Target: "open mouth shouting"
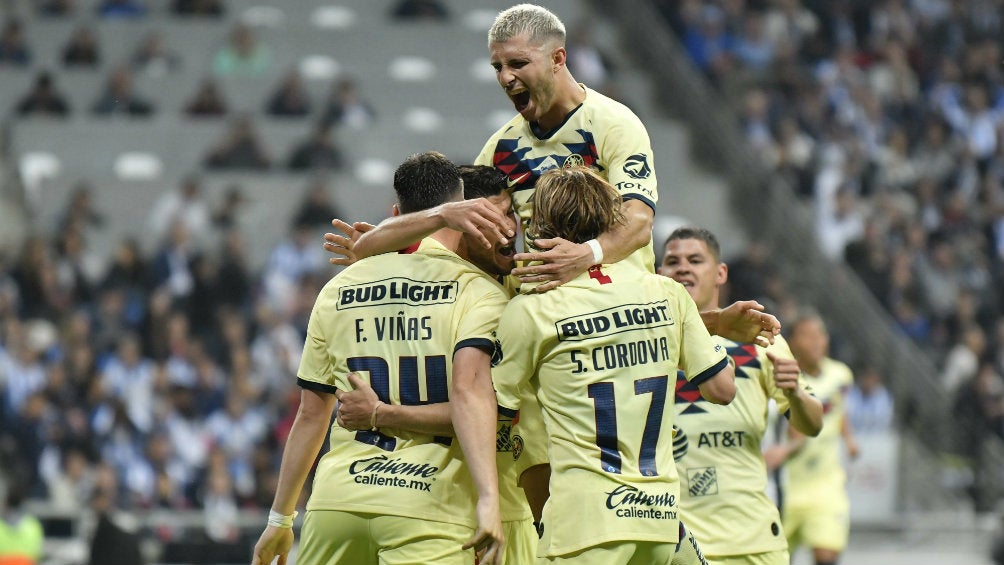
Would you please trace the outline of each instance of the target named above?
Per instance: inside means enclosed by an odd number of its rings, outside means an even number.
[[[527,90],[523,90],[518,92],[510,92],[509,96],[513,103],[517,112],[521,113],[525,111],[530,104],[531,96],[530,92]]]

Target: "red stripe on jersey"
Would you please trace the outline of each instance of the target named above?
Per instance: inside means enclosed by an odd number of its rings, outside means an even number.
[[[418,242],[406,248],[397,251],[400,254],[411,254],[418,250],[420,246],[421,242]]]

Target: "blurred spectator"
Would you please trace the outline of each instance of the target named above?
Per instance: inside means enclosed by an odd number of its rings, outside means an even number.
[[[713,81],[717,82],[732,70],[736,39],[726,25],[724,12],[717,5],[705,4],[701,10],[699,18],[689,23],[683,40],[687,51],[695,65]]]
[[[609,56],[602,51],[596,44],[594,40],[591,27],[585,23],[581,23],[573,29],[569,35],[567,46],[567,63],[570,70],[579,81],[593,88],[604,89],[613,69],[613,64]]]
[[[964,331],[957,342],[953,345],[946,358],[941,377],[944,390],[949,393],[956,391],[961,384],[974,378],[978,369],[980,361],[986,351],[986,338],[982,329],[977,326],[971,326]]]
[[[216,53],[213,62],[213,67],[216,73],[224,75],[258,76],[264,74],[271,65],[271,53],[268,47],[259,43],[252,30],[247,25],[239,24],[232,30],[227,44]]]
[[[246,309],[250,303],[254,280],[247,256],[248,245],[239,231],[232,229],[225,234],[221,243],[220,262],[218,273],[219,283],[218,289],[220,306],[230,305],[242,311]]]
[[[168,48],[164,36],[160,33],[155,31],[147,34],[136,48],[131,60],[133,70],[155,78],[161,78],[177,70],[181,61],[179,56]]]
[[[84,510],[89,504],[95,488],[95,473],[85,451],[77,446],[62,451],[61,458],[61,466],[59,472],[48,480],[47,485],[50,504],[59,509],[70,512],[78,513]]]
[[[42,0],[37,5],[39,15],[47,17],[58,17],[70,15],[75,11],[75,0]]]
[[[41,237],[36,236],[27,238],[23,244],[21,253],[11,274],[18,286],[20,299],[19,303],[20,307],[19,314],[22,319],[41,318],[55,320],[66,306],[66,298],[60,294],[55,266],[47,241]]]
[[[318,123],[310,137],[294,147],[288,159],[288,169],[296,171],[326,169],[340,169],[343,164],[343,158],[341,150],[335,143],[330,127]]]
[[[205,165],[211,169],[268,169],[271,165],[271,159],[264,148],[256,131],[251,117],[245,115],[237,118],[232,121],[226,134],[210,151],[205,160]]]
[[[14,481],[8,478],[9,483],[2,486],[3,504],[0,508],[0,562],[22,565],[33,565],[41,562],[44,538],[42,525],[37,518],[27,513],[22,506],[27,490],[27,486]]]
[[[269,115],[281,117],[302,117],[308,115],[311,110],[311,103],[302,79],[298,71],[294,70],[288,73],[284,78],[270,98],[266,106],[266,111]]]
[[[129,19],[140,18],[146,15],[146,8],[144,4],[141,0],[104,0],[98,8],[98,12],[101,17],[111,19]]]
[[[189,175],[182,180],[180,187],[163,193],[151,207],[147,224],[155,241],[161,240],[167,233],[171,225],[176,222],[181,222],[189,235],[195,242],[200,242],[208,238],[211,221],[211,214],[209,206],[203,196],[202,180],[195,175]]]
[[[101,376],[102,388],[106,394],[122,403],[132,424],[142,433],[146,434],[153,430],[155,410],[154,394],[155,368],[152,361],[142,356],[140,339],[135,334],[125,333],[118,342],[116,352],[106,361]]]
[[[356,83],[350,79],[341,79],[332,88],[321,121],[324,125],[346,125],[355,129],[366,129],[374,120],[376,115],[371,105],[360,97]]]
[[[0,67],[7,65],[21,67],[27,66],[31,61],[31,54],[26,41],[21,23],[15,19],[8,19],[0,35]]]
[[[223,0],[173,0],[172,5],[172,11],[176,14],[182,16],[203,16],[218,17],[224,15],[224,5]]]
[[[118,506],[117,483],[110,480],[99,490],[90,504],[97,517],[97,524],[91,540],[88,565],[141,565],[146,562],[142,557],[139,536],[130,528],[123,526],[133,521],[129,515],[120,511]],[[102,473],[113,478],[115,474],[110,474],[107,470]]]
[[[62,50],[62,62],[65,67],[97,67],[101,62],[100,50],[97,36],[92,28],[87,25],[81,25],[75,30]]]
[[[951,445],[957,454],[965,458],[972,466],[975,476],[970,487],[970,493],[977,511],[987,511],[991,500],[984,491],[987,482],[981,475],[987,472],[996,472],[997,470],[988,471],[983,464],[984,452],[983,446],[987,438],[993,436],[1004,437],[1004,381],[990,363],[982,363],[975,376],[962,384],[953,398],[952,415],[954,436]]]
[[[240,227],[241,223],[240,213],[244,210],[248,201],[247,197],[241,185],[236,183],[228,186],[222,198],[211,214],[212,225],[219,231],[226,232],[232,229]]]
[[[175,217],[170,223],[167,236],[155,257],[151,266],[153,287],[161,287],[168,292],[173,299],[185,299],[191,294],[194,284],[191,264],[196,254],[196,250],[187,227],[183,220]]]
[[[328,264],[323,251],[315,242],[314,226],[302,223],[293,224],[291,236],[281,241],[272,249],[262,275],[262,280],[265,292],[270,304],[276,306],[281,312],[288,312],[292,305],[294,297],[294,290],[302,278],[325,269]]]
[[[239,511],[230,475],[226,469],[213,468],[207,477],[207,491],[203,503],[205,515],[206,533],[210,540],[217,543],[233,543],[237,541],[240,534],[238,525]]]
[[[832,260],[838,260],[843,258],[847,243],[860,238],[864,231],[864,218],[857,201],[853,188],[846,185],[837,190],[830,204],[825,196],[819,195],[817,203],[819,207],[817,221],[817,235],[822,252]]]
[[[19,102],[17,106],[17,113],[21,116],[33,116],[66,117],[69,113],[69,107],[63,95],[56,90],[52,77],[47,71],[40,71],[32,88]]]
[[[292,224],[310,226],[321,229],[328,227],[332,218],[340,218],[344,216],[333,201],[331,193],[324,179],[319,178],[309,184],[299,205],[292,217]]]
[[[132,238],[128,238],[119,242],[111,259],[111,263],[101,284],[102,288],[119,288],[125,293],[125,316],[130,325],[138,327],[145,313],[145,301],[147,289],[150,282],[150,277],[145,260],[140,250],[138,241]]]
[[[420,20],[443,21],[447,20],[450,15],[445,6],[438,0],[399,0],[390,13],[391,17],[398,20]]]
[[[192,117],[209,117],[222,116],[226,114],[228,110],[228,105],[221,92],[218,84],[213,78],[206,78],[200,84],[195,94],[185,107],[186,114]]]
[[[893,398],[884,385],[882,375],[875,367],[867,367],[854,373],[857,378],[855,384],[847,394],[847,413],[856,434],[867,434],[891,431],[893,419]]]
[[[143,117],[150,116],[154,111],[153,106],[134,92],[131,73],[126,67],[118,67],[111,72],[103,92],[93,106],[93,112],[98,115],[103,116],[123,115],[135,117]]]

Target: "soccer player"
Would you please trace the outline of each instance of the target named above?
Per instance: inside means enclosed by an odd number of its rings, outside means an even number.
[[[841,437],[851,458],[856,457],[858,449],[845,409],[846,394],[853,383],[853,375],[848,365],[828,357],[829,339],[824,323],[817,313],[803,312],[788,326],[790,347],[804,374],[808,385],[823,405],[823,428],[817,438],[806,438],[790,426],[788,443],[773,448],[777,460],[784,461],[782,487],[782,521],[791,552],[803,545],[811,547],[816,565],[835,565],[841,552],[846,548],[849,532],[849,502],[845,488],[846,476],[841,459]]]
[[[497,460],[500,488],[502,527],[506,542],[502,563],[512,565],[534,562],[538,538],[533,523],[533,518],[522,490],[517,487],[518,473],[515,461],[521,439],[513,438],[511,417],[499,417],[496,440]],[[340,393],[337,414],[338,424],[349,430],[367,429],[373,426],[418,431],[433,419],[449,427],[449,408],[447,404],[423,406],[384,405],[370,386],[351,373],[348,380],[354,389]],[[501,214],[511,213],[513,201],[506,190],[506,179],[503,173],[489,166],[460,166],[464,187],[464,195],[467,200],[483,199]],[[496,242],[492,248],[485,248],[470,235],[464,234],[457,254],[492,276],[503,277],[513,269],[513,246]],[[429,412],[436,407],[440,410],[438,416]],[[515,220],[510,220],[511,227],[515,229]],[[375,410],[376,418],[370,421]]]
[[[735,342],[716,336],[714,341],[725,348],[735,367],[736,399],[726,407],[704,402],[697,388],[678,375],[675,393],[677,440],[687,439],[686,454],[677,458],[677,469],[681,479],[681,508],[688,527],[699,541],[710,565],[789,565],[789,556],[778,510],[766,494],[767,476],[761,444],[767,425],[768,401],[773,399],[794,428],[808,435],[817,436],[822,425],[822,405],[799,383],[799,368],[783,339],[779,337],[767,348]],[[728,267],[721,259],[719,241],[709,230],[680,227],[667,238],[659,273],[682,283],[701,311],[712,308],[719,303],[719,287],[728,280]]]
[[[672,456],[673,406],[667,402],[679,366],[704,397],[715,403],[727,404],[735,395],[733,372],[722,347],[713,343],[692,299],[680,284],[623,262],[595,267],[550,292],[521,294],[512,299],[503,314],[498,333],[501,362],[492,369],[501,413],[514,414],[529,391],[537,395],[546,425],[551,469],[548,500],[543,510],[543,525],[537,563],[614,564],[705,563],[696,544],[679,520],[679,484]],[[581,242],[593,239],[623,221],[621,194],[591,170],[579,167],[549,171],[539,178],[529,230],[533,236]]]
[[[493,166],[507,174],[518,214],[525,229],[532,213],[532,197],[538,177],[550,169],[577,166],[590,167],[616,187],[625,202],[624,221],[587,242],[574,243],[559,238],[530,242],[538,251],[518,254],[515,259],[526,263],[512,272],[527,282],[544,282],[536,288],[544,292],[581,274],[594,264],[616,262],[626,258],[636,267],[651,272],[655,262],[651,238],[655,204],[658,200],[655,171],[649,137],[643,124],[629,108],[577,82],[566,67],[565,27],[557,16],[540,6],[521,4],[499,13],[488,35],[491,62],[499,83],[519,114],[488,139],[474,163]],[[396,220],[401,223],[419,223],[430,231],[446,227],[462,229],[478,236],[487,248],[491,239],[505,241],[513,235],[494,211],[472,204],[466,207],[456,207]],[[356,247],[364,257],[376,253],[368,236],[361,237]]]
[[[450,430],[431,424],[421,432],[382,430],[376,425],[379,409],[373,411],[370,430],[351,432],[336,426],[331,428],[331,450],[319,461],[303,527],[297,563],[410,564],[439,563],[471,564],[475,555],[465,549],[474,547],[484,563],[497,563],[503,542],[499,514],[498,481],[492,442],[496,422],[489,364],[494,347],[493,332],[506,297],[502,287],[456,254],[462,236],[450,229],[435,233],[407,253],[372,257],[342,271],[323,288],[314,305],[298,376],[302,401],[287,442],[269,523],[255,547],[253,564],[268,564],[277,556],[283,564],[294,540],[291,530],[296,500],[325,437],[337,394],[350,388],[346,376],[350,372],[364,373],[383,404],[423,405],[450,401],[452,426],[460,443],[447,436]],[[401,212],[411,212],[462,198],[462,184],[457,167],[438,153],[411,156],[398,169],[393,180]]]

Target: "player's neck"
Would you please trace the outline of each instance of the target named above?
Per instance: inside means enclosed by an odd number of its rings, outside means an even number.
[[[586,92],[583,86],[576,82],[570,73],[566,72],[562,78],[556,83],[557,91],[551,109],[536,123],[542,131],[550,131],[562,124],[575,109],[582,104],[586,97]]]
[[[447,228],[443,228],[428,236],[437,241],[452,252],[457,253],[460,249],[463,233]]]

